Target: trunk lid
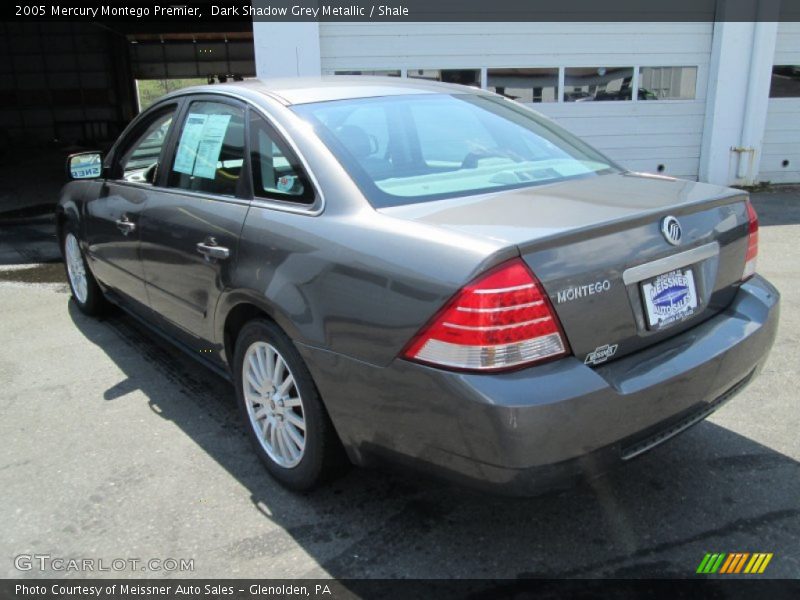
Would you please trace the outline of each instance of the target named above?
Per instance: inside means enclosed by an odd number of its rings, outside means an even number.
[[[723,310],[731,302],[740,283],[747,243],[748,219],[744,191],[658,176],[626,173],[577,180],[507,192],[381,209],[388,214],[515,245],[549,295],[575,356],[587,364],[598,365],[636,351],[685,330]],[[668,215],[677,218],[683,235],[677,244],[670,243],[661,228]],[[691,307],[691,295],[696,299],[696,308]]]

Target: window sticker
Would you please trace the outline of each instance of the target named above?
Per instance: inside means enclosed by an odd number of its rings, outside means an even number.
[[[190,113],[188,116],[182,133],[173,168],[174,171],[186,174],[191,175],[194,167],[196,153],[208,115],[204,114]]]
[[[200,177],[211,179],[215,178],[224,138],[232,115],[209,115],[202,130],[201,138],[197,146],[193,175]]]
[[[277,191],[284,193],[290,193],[295,186],[296,180],[296,176],[285,175],[278,178],[277,183]]]
[[[211,179],[215,177],[224,138],[232,115],[211,115],[195,113],[190,113],[187,117],[175,159],[173,170],[185,174]]]

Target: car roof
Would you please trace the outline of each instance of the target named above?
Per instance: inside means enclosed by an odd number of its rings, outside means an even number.
[[[251,97],[254,93],[270,97],[287,105],[348,99],[397,95],[470,93],[475,94],[485,94],[489,93],[477,88],[422,79],[391,77],[361,76],[337,76],[332,76],[273,79],[250,79],[245,81],[185,88],[168,96],[192,93],[244,92]]]

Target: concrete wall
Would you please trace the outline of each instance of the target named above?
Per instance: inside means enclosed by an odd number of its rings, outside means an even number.
[[[276,23],[253,21],[253,28],[257,77],[262,78],[272,78],[319,75],[321,70],[320,37],[320,25],[315,22],[302,22],[294,23],[286,22]]]
[[[767,104],[777,26],[776,22],[733,22],[719,21],[714,24],[714,34],[708,96],[700,170],[700,180],[726,185],[746,185],[755,183],[759,168],[763,136],[767,115]]]

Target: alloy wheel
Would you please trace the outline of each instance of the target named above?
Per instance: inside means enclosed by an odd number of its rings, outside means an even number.
[[[69,278],[72,289],[76,299],[82,304],[86,303],[88,296],[88,282],[82,255],[78,241],[76,237],[73,233],[68,233],[65,240],[65,259]]]
[[[306,423],[302,399],[294,377],[285,360],[275,347],[266,342],[257,341],[250,345],[245,353],[242,372],[244,397],[250,422],[261,445],[271,460],[281,467],[288,468],[295,467],[303,458],[306,446]]]

